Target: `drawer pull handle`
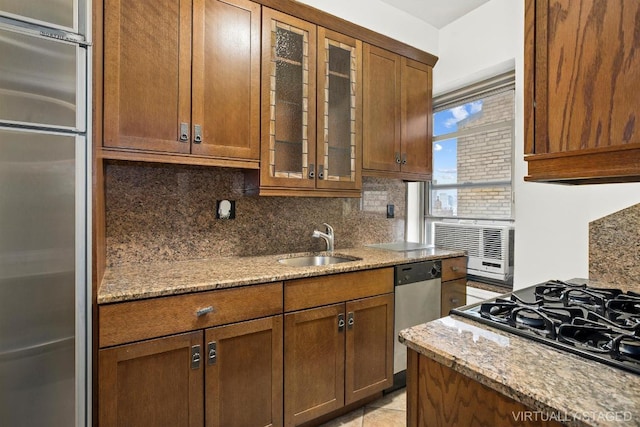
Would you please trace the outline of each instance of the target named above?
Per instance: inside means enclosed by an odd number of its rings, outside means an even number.
[[[212,306],[207,306],[209,307],[205,307],[198,310],[196,312],[197,317],[200,317],[209,313],[213,312],[214,310]]]
[[[452,271],[456,272],[460,270],[459,269],[457,266],[453,266],[451,267]]]
[[[452,304],[457,304],[459,303],[459,299],[457,298],[453,298],[450,300]]]

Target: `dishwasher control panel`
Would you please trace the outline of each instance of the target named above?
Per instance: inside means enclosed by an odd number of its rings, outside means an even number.
[[[441,277],[441,260],[428,260],[426,261],[422,261],[406,264],[399,265],[395,267],[395,272],[394,277],[396,286],[442,278]]]

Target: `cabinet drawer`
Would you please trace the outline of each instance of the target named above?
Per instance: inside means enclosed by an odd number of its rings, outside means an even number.
[[[268,284],[242,287],[136,301],[99,306],[99,346],[104,347],[156,337],[231,323],[282,313],[282,282]],[[204,314],[198,315],[199,310],[206,311]]]
[[[441,316],[443,317],[448,315],[451,309],[466,305],[466,279],[458,279],[458,280],[442,283],[441,294]]]
[[[287,312],[352,300],[387,293],[393,292],[394,282],[393,267],[332,275],[285,281],[284,300],[284,307]]]
[[[442,282],[462,278],[466,278],[467,270],[467,257],[458,257],[456,258],[442,259]]]

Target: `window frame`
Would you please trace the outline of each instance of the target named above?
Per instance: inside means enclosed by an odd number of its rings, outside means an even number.
[[[515,157],[515,70],[509,71],[479,82],[467,85],[459,89],[434,97],[433,104],[433,114],[458,106],[464,105],[471,102],[509,91],[513,91],[513,102],[514,114],[513,118],[501,122],[485,124],[476,128],[466,129],[433,137],[432,144],[442,141],[458,138],[462,136],[476,134],[509,127],[511,131],[511,141],[510,178],[506,180],[494,180],[471,182],[435,184],[431,180],[423,187],[424,218],[427,241],[432,241],[429,224],[435,221],[446,220],[452,221],[467,220],[490,223],[513,223],[515,219],[515,197],[514,193]],[[510,217],[470,216],[448,216],[434,215],[432,195],[435,190],[474,188],[493,188],[506,186],[510,187]]]

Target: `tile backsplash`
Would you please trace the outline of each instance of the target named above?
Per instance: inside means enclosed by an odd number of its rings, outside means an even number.
[[[131,263],[141,263],[235,256],[248,256],[325,250],[325,241],[310,237],[314,229],[325,231],[322,223],[327,222],[335,228],[335,250],[367,244],[400,241],[404,239],[406,186],[401,180],[364,177],[362,198],[264,197],[244,194],[244,173],[237,169],[113,161],[108,163],[105,170],[106,210],[107,266],[114,266]],[[232,220],[216,219],[216,200],[235,200],[236,217]],[[386,204],[395,204],[395,219],[386,219]]]
[[[594,221],[589,224],[589,279],[597,279],[615,286],[640,292],[640,203]]]

